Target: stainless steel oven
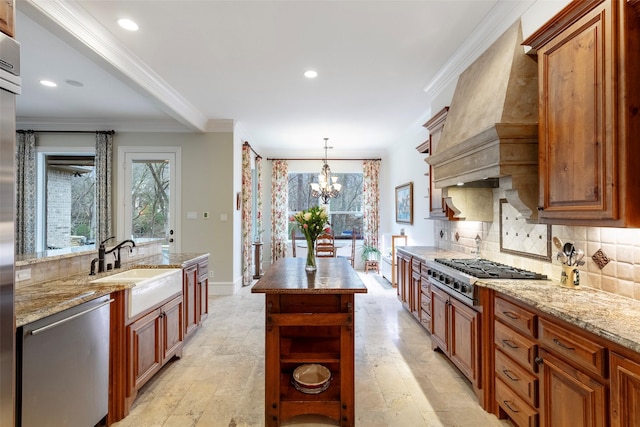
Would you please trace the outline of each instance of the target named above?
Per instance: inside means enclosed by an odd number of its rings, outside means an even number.
[[[429,282],[470,306],[476,306],[478,302],[478,291],[475,283],[480,279],[515,279],[524,280],[528,279],[543,280],[548,278],[544,275],[484,259],[470,258],[468,259],[436,259],[427,262]]]

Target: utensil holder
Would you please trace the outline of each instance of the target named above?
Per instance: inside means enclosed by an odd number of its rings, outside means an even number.
[[[580,282],[579,271],[576,266],[562,265],[562,271],[560,280],[562,285],[571,288],[575,288],[579,286]]]

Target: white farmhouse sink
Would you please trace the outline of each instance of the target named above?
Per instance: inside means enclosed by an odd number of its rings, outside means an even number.
[[[142,268],[129,270],[91,281],[94,283],[102,283],[125,282],[135,283],[135,287],[130,289],[128,312],[130,318],[139,314],[182,291],[182,269],[172,268]]]

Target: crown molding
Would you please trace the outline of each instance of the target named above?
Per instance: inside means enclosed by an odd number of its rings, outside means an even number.
[[[20,10],[32,18],[58,33],[62,30],[73,39],[73,43],[77,44],[89,50],[94,56],[105,64],[128,84],[133,84],[138,91],[148,96],[164,111],[183,125],[194,131],[205,132],[207,125],[208,119],[188,101],[121,43],[109,32],[98,21],[76,2],[72,0],[61,1],[41,0],[25,0],[20,3]],[[55,28],[51,28],[51,24],[55,24]]]
[[[490,47],[492,43],[529,9],[535,0],[520,1],[500,0],[496,4],[465,41],[454,53],[424,89],[431,101],[438,96],[444,89],[457,80],[460,74],[465,70],[484,52]]]

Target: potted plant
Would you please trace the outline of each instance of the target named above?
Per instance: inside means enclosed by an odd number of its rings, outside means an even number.
[[[370,245],[366,244],[364,245],[363,246],[362,253],[361,257],[364,262],[369,261],[380,261],[381,253],[381,252],[377,247]]]

